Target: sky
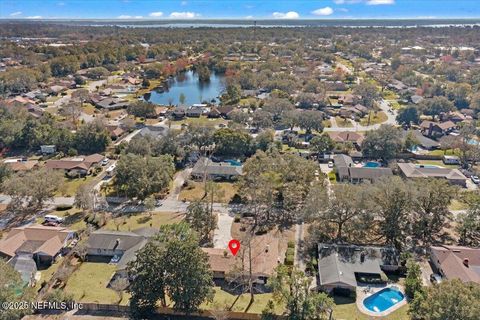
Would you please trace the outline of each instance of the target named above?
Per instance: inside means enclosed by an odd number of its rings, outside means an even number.
[[[378,19],[409,18],[425,19],[432,18],[480,18],[480,0],[289,0],[183,0],[0,0],[0,19],[136,19],[140,20],[155,19],[300,19],[363,19],[374,18]]]

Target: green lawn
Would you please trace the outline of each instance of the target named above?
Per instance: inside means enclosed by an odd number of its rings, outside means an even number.
[[[469,205],[467,203],[460,201],[456,199],[453,199],[448,207],[449,210],[454,211],[460,210],[464,210],[468,209]]]
[[[373,112],[370,116],[370,122],[368,121],[369,117],[368,115],[361,119],[360,122],[361,125],[364,126],[377,124],[385,122],[388,120],[388,116],[382,111],[381,111],[374,114]]]
[[[47,282],[51,279],[53,275],[58,269],[63,260],[63,256],[54,263],[46,269],[42,270],[39,270],[41,276],[40,277],[35,286],[35,289],[38,290],[40,289],[41,285],[44,281]]]
[[[342,117],[336,116],[338,117],[335,117],[337,125],[340,127],[353,127],[353,125],[350,120],[341,118]]]
[[[77,190],[81,185],[89,183],[93,181],[95,177],[94,177],[90,175],[83,178],[71,179],[65,178],[63,185],[60,188],[56,193],[55,195],[58,196],[67,196],[71,197],[76,195],[75,194]]]
[[[459,156],[460,154],[459,150],[448,149],[446,150],[433,150],[428,152],[429,155],[436,155],[440,156],[449,155],[455,155]]]
[[[360,312],[356,305],[355,300],[348,298],[338,296],[334,296],[335,304],[333,312],[333,316],[335,320],[368,320],[372,319],[393,320],[409,320],[410,318],[408,315],[408,306],[404,306],[387,316],[383,317],[371,317],[364,314]]]
[[[188,201],[198,200],[202,198],[204,194],[204,184],[201,182],[189,181],[189,185],[187,187],[183,188],[179,196],[179,199],[185,199]],[[214,182],[219,188],[220,192],[218,197],[216,196],[214,200],[216,202],[225,203],[229,203],[238,190],[238,187],[234,183],[228,182]]]
[[[70,277],[65,288],[66,292],[73,295],[75,301],[84,302],[100,303],[113,304],[117,303],[119,298],[117,294],[114,290],[107,288],[107,286],[116,270],[116,266],[104,263],[94,263],[84,262]],[[128,294],[125,293],[121,304],[126,305],[128,302]]]
[[[219,287],[215,287],[215,295],[213,303],[206,303],[202,304],[201,309],[225,308],[230,308],[237,297],[237,296],[224,291]],[[254,294],[254,301],[248,311],[250,313],[261,313],[266,306],[269,300],[273,299],[271,292],[264,294]],[[241,295],[232,308],[232,311],[236,311],[243,312],[249,304],[250,298],[249,294],[246,293]],[[276,304],[276,312],[280,315],[283,311],[283,306]]]
[[[141,213],[137,214],[127,215],[108,220],[106,224],[103,228],[110,230],[129,231],[137,229],[144,227],[149,227],[158,228],[162,225],[168,224],[172,224],[178,222],[184,218],[182,214],[163,212],[153,212],[150,219],[150,214],[146,213]]]

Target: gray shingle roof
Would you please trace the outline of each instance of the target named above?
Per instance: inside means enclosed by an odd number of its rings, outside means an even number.
[[[226,162],[214,162],[206,158],[200,158],[197,162],[192,170],[192,174],[200,176],[205,174],[208,175],[220,175],[224,176],[228,175],[233,176],[237,176],[242,174],[243,166],[235,166],[230,164]]]

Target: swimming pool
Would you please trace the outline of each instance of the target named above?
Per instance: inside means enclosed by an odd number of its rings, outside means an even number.
[[[239,161],[235,160],[225,160],[225,162],[226,162],[233,166],[240,166],[243,164]]]
[[[363,301],[364,306],[370,311],[375,312],[381,312],[385,311],[404,300],[405,298],[402,292],[394,288],[385,288],[380,291],[375,293],[367,298]]]
[[[377,162],[370,161],[365,163],[364,163],[363,167],[370,168],[376,168],[381,166],[381,164]]]

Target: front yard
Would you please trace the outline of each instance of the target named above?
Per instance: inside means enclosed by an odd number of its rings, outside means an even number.
[[[360,120],[360,124],[363,126],[379,124],[387,121],[388,120],[388,116],[382,111],[370,115],[370,120],[369,122],[369,117],[368,115],[363,118]]]
[[[183,188],[180,193],[179,199],[189,201],[200,200],[204,195],[204,184],[201,182],[192,181],[188,180],[188,186]],[[238,187],[234,183],[228,182],[214,182],[219,188],[218,196],[214,196],[214,202],[225,203],[229,203],[234,196],[238,192]]]
[[[90,175],[83,178],[79,178],[73,179],[65,178],[64,182],[55,195],[58,196],[71,197],[75,196],[76,193],[79,187],[84,184],[92,183],[95,178],[94,176]]]
[[[143,213],[127,215],[111,219],[108,220],[106,224],[103,228],[108,230],[129,231],[145,227],[150,227],[158,229],[162,225],[168,224],[172,224],[178,222],[183,219],[183,214],[176,213],[162,212],[152,212],[152,214],[147,213]]]

